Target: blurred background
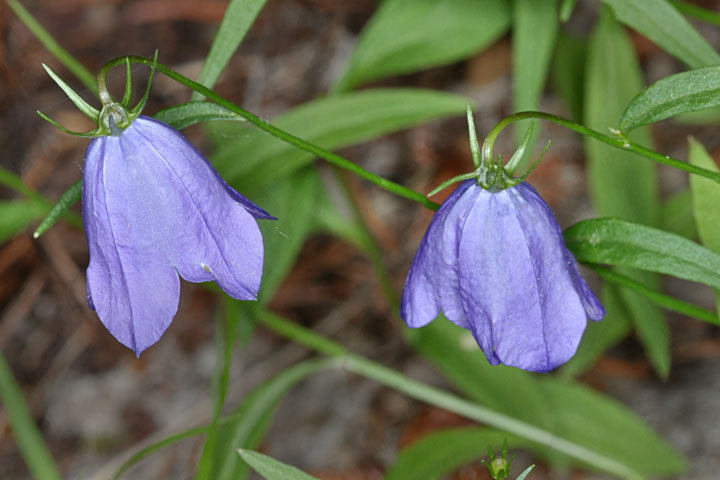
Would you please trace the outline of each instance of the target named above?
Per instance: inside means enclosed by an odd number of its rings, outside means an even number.
[[[31,237],[36,221],[18,235],[0,238],[0,347],[65,478],[106,479],[137,449],[180,430],[208,423],[211,404],[209,383],[217,360],[214,321],[218,307],[217,295],[202,286],[183,282],[179,313],[163,338],[138,359],[107,332],[86,304],[85,277],[88,253],[83,231],[61,222],[36,241]],[[471,422],[350,374],[330,371],[301,383],[282,403],[262,451],[326,480],[379,479],[402,447],[437,429],[467,425]],[[325,95],[343,71],[360,31],[378,6],[373,0],[269,0],[218,82],[215,91],[267,120],[300,104]],[[712,479],[720,469],[720,431],[713,416],[720,397],[720,336],[716,327],[669,313],[672,367],[666,380],[659,379],[634,333],[622,339],[581,374],[580,380],[626,404],[690,460],[691,470],[682,478]],[[372,263],[355,246],[330,234],[316,233],[304,241],[297,260],[270,303],[270,309],[336,339],[354,351],[428,383],[450,389],[447,380],[403,342],[400,321],[381,294]],[[80,177],[87,140],[68,136],[36,115],[38,109],[71,130],[86,131],[94,128],[42,69],[45,62],[96,107],[92,94],[56,61],[5,4],[0,1],[0,165],[20,175],[24,183],[54,201]],[[22,3],[58,41],[93,73],[111,58],[129,54],[151,56],[157,48],[160,61],[189,77],[197,79],[228,2],[218,0],[26,0]],[[460,113],[340,150],[342,155],[370,170],[425,194],[445,179],[472,169],[465,118]],[[456,93],[474,101],[479,136],[513,110],[511,37],[505,33],[480,53],[452,64],[375,82],[370,86],[427,88]],[[399,291],[432,212],[343,173],[383,251],[383,259]],[[593,215],[586,182],[583,143],[576,133],[545,123],[539,140],[552,139],[552,147],[529,179],[554,210],[562,227]],[[229,405],[233,405],[262,380],[310,355],[260,327],[251,341],[234,355]],[[202,437],[187,440],[147,459],[122,478],[192,478],[203,446]],[[718,158],[720,147],[717,124],[695,125],[661,122],[651,129],[657,151],[685,159],[689,134],[695,136]],[[630,32],[647,84],[682,69],[679,63],[641,35]],[[31,478],[12,438],[6,410],[0,410],[0,480]],[[145,112],[149,114],[189,100],[191,91],[157,74]],[[555,64],[538,109],[570,118],[577,114],[556,91],[556,71],[571,66]],[[563,29],[571,35],[584,36],[597,19],[597,2],[580,2]],[[715,307],[711,289],[665,279],[666,290],[711,309]],[[687,175],[660,168],[661,194],[666,200],[687,187]],[[580,471],[556,472],[542,462],[530,478],[600,478]],[[201,124],[183,132],[203,153],[212,154],[212,143]],[[465,480],[490,478],[478,461],[457,471],[451,478]],[[682,212],[666,217],[676,231],[695,228]],[[720,29],[695,24],[714,47],[720,47]],[[133,66],[135,90],[144,88],[149,68]],[[508,129],[495,148],[510,155],[515,138]],[[121,68],[110,75],[110,87],[120,94],[124,80]],[[538,459],[520,451],[517,461],[523,468]],[[0,200],[17,198],[11,190],[0,186]],[[334,179],[326,165],[317,162],[323,179]],[[695,2],[717,10],[717,1]],[[228,135],[250,135],[247,126]],[[596,291],[601,287],[596,277],[587,275]],[[441,202],[447,190],[432,199]]]

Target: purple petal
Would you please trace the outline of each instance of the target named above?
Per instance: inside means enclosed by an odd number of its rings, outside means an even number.
[[[109,330],[120,341],[138,354],[157,341],[169,325],[177,310],[179,294],[179,274],[189,281],[198,282],[214,280],[232,297],[247,300],[256,298],[262,274],[263,242],[255,217],[263,211],[245,199],[232,194],[213,168],[179,133],[163,123],[144,117],[140,117],[119,135],[99,138],[91,143],[87,152],[83,183],[83,215],[90,251],[90,264],[88,268],[88,302]]]
[[[538,212],[544,212],[545,217],[551,220],[552,227],[548,234],[553,236],[562,247],[568,274],[581,301],[587,317],[594,321],[600,321],[605,316],[606,311],[598,298],[591,290],[580,274],[576,260],[565,244],[561,229],[557,222],[551,209],[534,188],[529,184],[524,182],[516,187],[520,190],[523,197],[528,203],[533,205]]]
[[[166,180],[156,187],[165,197],[178,196],[173,208],[163,210],[163,222],[171,229],[177,230],[178,225],[184,226],[180,232],[165,231],[165,237],[175,239],[166,245],[168,256],[182,277],[191,282],[216,281],[221,288],[234,298],[245,300],[256,300],[262,275],[263,257],[263,242],[259,228],[251,212],[229,195],[224,183],[218,181],[219,177],[210,164],[176,131],[163,123],[141,116],[122,136],[129,150],[142,151],[146,162],[153,162],[156,173]]]
[[[139,354],[158,340],[169,325],[177,309],[179,294],[179,280],[173,267],[157,254],[152,241],[154,234],[149,213],[154,206],[144,202],[145,198],[133,198],[133,192],[124,189],[134,179],[141,179],[146,168],[134,169],[143,165],[139,158],[125,157],[118,137],[105,137],[94,141],[86,156],[83,184],[83,211],[90,252],[90,262],[87,272],[89,303],[97,312],[102,322],[119,341]],[[126,161],[131,165],[127,172],[122,171]]]
[[[457,262],[459,237],[467,210],[472,206],[474,198],[472,187],[474,180],[468,180],[457,187],[435,214],[427,231],[423,238],[408,275],[401,302],[401,316],[411,328],[421,327],[432,321],[442,311],[448,319],[463,327],[468,328],[460,299],[457,269]]]
[[[526,312],[519,309],[518,313],[526,318],[520,322],[504,322],[495,333],[497,354],[503,363],[534,371],[549,371],[569,360],[576,351],[587,323],[585,309],[577,290],[568,259],[568,253],[559,227],[550,208],[530,185],[524,183],[503,192],[512,212],[508,219],[516,221],[517,230],[507,230],[504,239],[516,244],[519,253],[514,264],[507,264],[510,269],[521,268],[520,262],[527,270],[523,273],[523,284],[509,285],[527,297]],[[525,338],[522,343],[517,340],[525,332]]]

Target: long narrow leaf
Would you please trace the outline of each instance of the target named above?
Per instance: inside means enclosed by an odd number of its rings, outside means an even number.
[[[42,436],[29,412],[21,391],[4,356],[0,352],[0,398],[13,428],[13,436],[28,467],[35,479],[59,480],[62,478]]]
[[[265,4],[267,0],[230,0],[218,32],[214,40],[200,75],[198,82],[208,87],[212,88],[240,43]],[[192,100],[199,100],[203,96],[194,91]]]
[[[401,451],[395,463],[387,471],[384,480],[437,480],[445,477],[462,466],[486,456],[486,445],[501,445],[508,437],[507,433],[494,429],[475,427],[463,427],[437,431],[421,438],[408,446]],[[511,448],[517,448],[526,446],[527,442],[511,437],[508,442]]]
[[[579,261],[630,267],[670,275],[684,279],[703,283],[715,288],[720,288],[720,255],[683,237],[654,228],[617,219],[607,218],[599,218],[579,222],[567,229],[564,234],[567,246]]]
[[[268,456],[249,450],[239,449],[238,453],[242,458],[246,462],[251,466],[267,480],[320,480],[309,475],[296,468],[278,461]]]
[[[720,66],[713,66],[680,73],[663,78],[638,94],[628,105],[621,117],[620,129],[627,132],[637,127],[659,121],[681,113],[692,112],[709,108],[720,106]]]
[[[720,200],[720,186],[713,182],[691,176],[690,181],[690,188],[692,196],[693,215],[701,243],[714,252],[720,253],[720,214],[718,207]],[[700,143],[691,138],[690,140],[689,159],[692,164],[717,171],[719,170],[714,160]],[[720,291],[716,290],[716,303],[720,308]]]
[[[223,120],[232,121],[245,121],[245,119],[217,104],[211,102],[201,101],[192,101],[187,103],[170,107],[160,111],[153,115],[154,118],[168,124],[177,130],[181,130],[195,124],[203,122]]]
[[[643,87],[642,75],[633,45],[624,29],[614,20],[610,12],[605,8],[591,37],[588,48],[585,92],[584,123],[589,127],[602,132],[616,126],[621,113],[627,104]],[[585,143],[588,163],[588,175],[591,198],[598,215],[617,217],[640,223],[655,225],[658,221],[660,206],[659,190],[656,165],[649,162],[638,161],[630,154],[587,139]],[[625,299],[615,305],[622,305],[628,311],[651,361],[657,372],[662,376],[667,376],[670,364],[670,356],[666,322],[658,308],[633,292],[623,291],[618,294]],[[644,282],[649,288],[658,289],[658,279],[646,272],[621,272]],[[631,140],[652,148],[650,132],[645,128],[634,131]],[[612,316],[617,316],[616,312],[608,312]]]
[[[510,4],[504,0],[385,0],[360,35],[347,69],[335,87],[335,91],[348,91],[361,84],[392,75],[411,72],[460,60],[486,47],[505,32],[510,23]]]
[[[618,20],[641,33],[672,55],[693,68],[720,64],[720,56],[710,45],[673,6],[668,0],[604,0],[613,10],[617,16]]]
[[[372,138],[439,118],[464,114],[467,99],[458,95],[419,89],[375,89],[323,98],[301,105],[273,120],[274,125],[306,140],[320,145],[327,149],[341,148]],[[260,131],[249,134],[244,130],[238,138],[224,143],[213,158],[213,162],[229,183],[234,184],[251,174],[258,188],[276,181],[313,161],[313,155]]]

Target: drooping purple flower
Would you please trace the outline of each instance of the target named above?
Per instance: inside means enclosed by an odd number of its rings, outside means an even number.
[[[586,326],[587,318],[596,321],[603,319],[606,311],[580,275],[576,261],[565,245],[560,228],[550,208],[531,185],[524,182],[499,191],[486,190],[471,179],[462,183],[449,197],[436,213],[421,243],[408,275],[402,299],[401,316],[410,327],[417,328],[428,324],[442,312],[448,319],[471,332],[491,364],[503,364],[537,372],[547,372],[566,362],[574,355]]]
[[[178,275],[190,282],[214,281],[231,297],[243,300],[255,300],[260,286],[263,264],[263,242],[256,219],[273,219],[270,215],[231,188],[204,157],[176,130],[152,118],[139,116],[124,130],[120,130],[110,117],[113,134],[94,139],[87,149],[83,177],[83,218],[90,251],[90,262],[87,271],[87,302],[111,333],[119,341],[139,354],[158,340],[170,324],[178,308],[180,283]]]

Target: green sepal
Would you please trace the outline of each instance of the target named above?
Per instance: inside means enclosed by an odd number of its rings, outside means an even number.
[[[522,160],[529,144],[532,140],[533,133],[535,125],[537,120],[532,120],[521,143],[505,167],[506,172],[511,176],[512,176]]]
[[[158,50],[155,50],[153,61],[151,67],[151,71],[146,88],[145,92],[142,98],[134,108],[130,110],[130,115],[133,120],[142,112],[149,97],[151,85],[153,80],[154,74],[157,68]],[[130,60],[127,57],[126,61]]]
[[[45,115],[45,114],[38,110],[36,113],[42,118],[57,128],[66,133],[77,137],[86,138],[96,138],[104,135],[101,130],[97,128],[89,132],[82,133],[72,131],[60,125],[59,123]]]
[[[48,74],[65,93],[70,99],[80,110],[84,114],[96,122],[97,122],[100,111],[91,106],[45,64],[43,62],[42,66]]]
[[[453,184],[465,180],[477,177],[479,172],[475,171],[459,175],[443,182],[432,190],[432,191],[426,195],[430,197],[434,195]]]
[[[548,140],[540,155],[536,161],[531,166],[520,179],[519,183],[525,180],[535,168],[539,165],[548,149],[549,149],[551,142],[552,141]]]
[[[37,238],[45,232],[55,224],[57,220],[61,218],[81,197],[82,191],[82,182],[78,181],[62,194],[58,202],[53,207],[37,228],[33,234],[33,238]]]
[[[519,475],[516,480],[525,480],[527,477],[535,467],[535,465],[534,464],[530,466]]]
[[[129,58],[126,58],[126,69],[125,88],[123,96],[121,103],[125,108],[129,108],[129,104],[131,100],[132,94],[131,64],[130,63]]]
[[[473,162],[476,169],[481,168],[482,162],[481,160],[479,142],[478,144],[476,129],[472,109],[470,102],[467,102],[466,107],[466,112],[472,156]],[[432,194],[428,195],[431,196]]]

